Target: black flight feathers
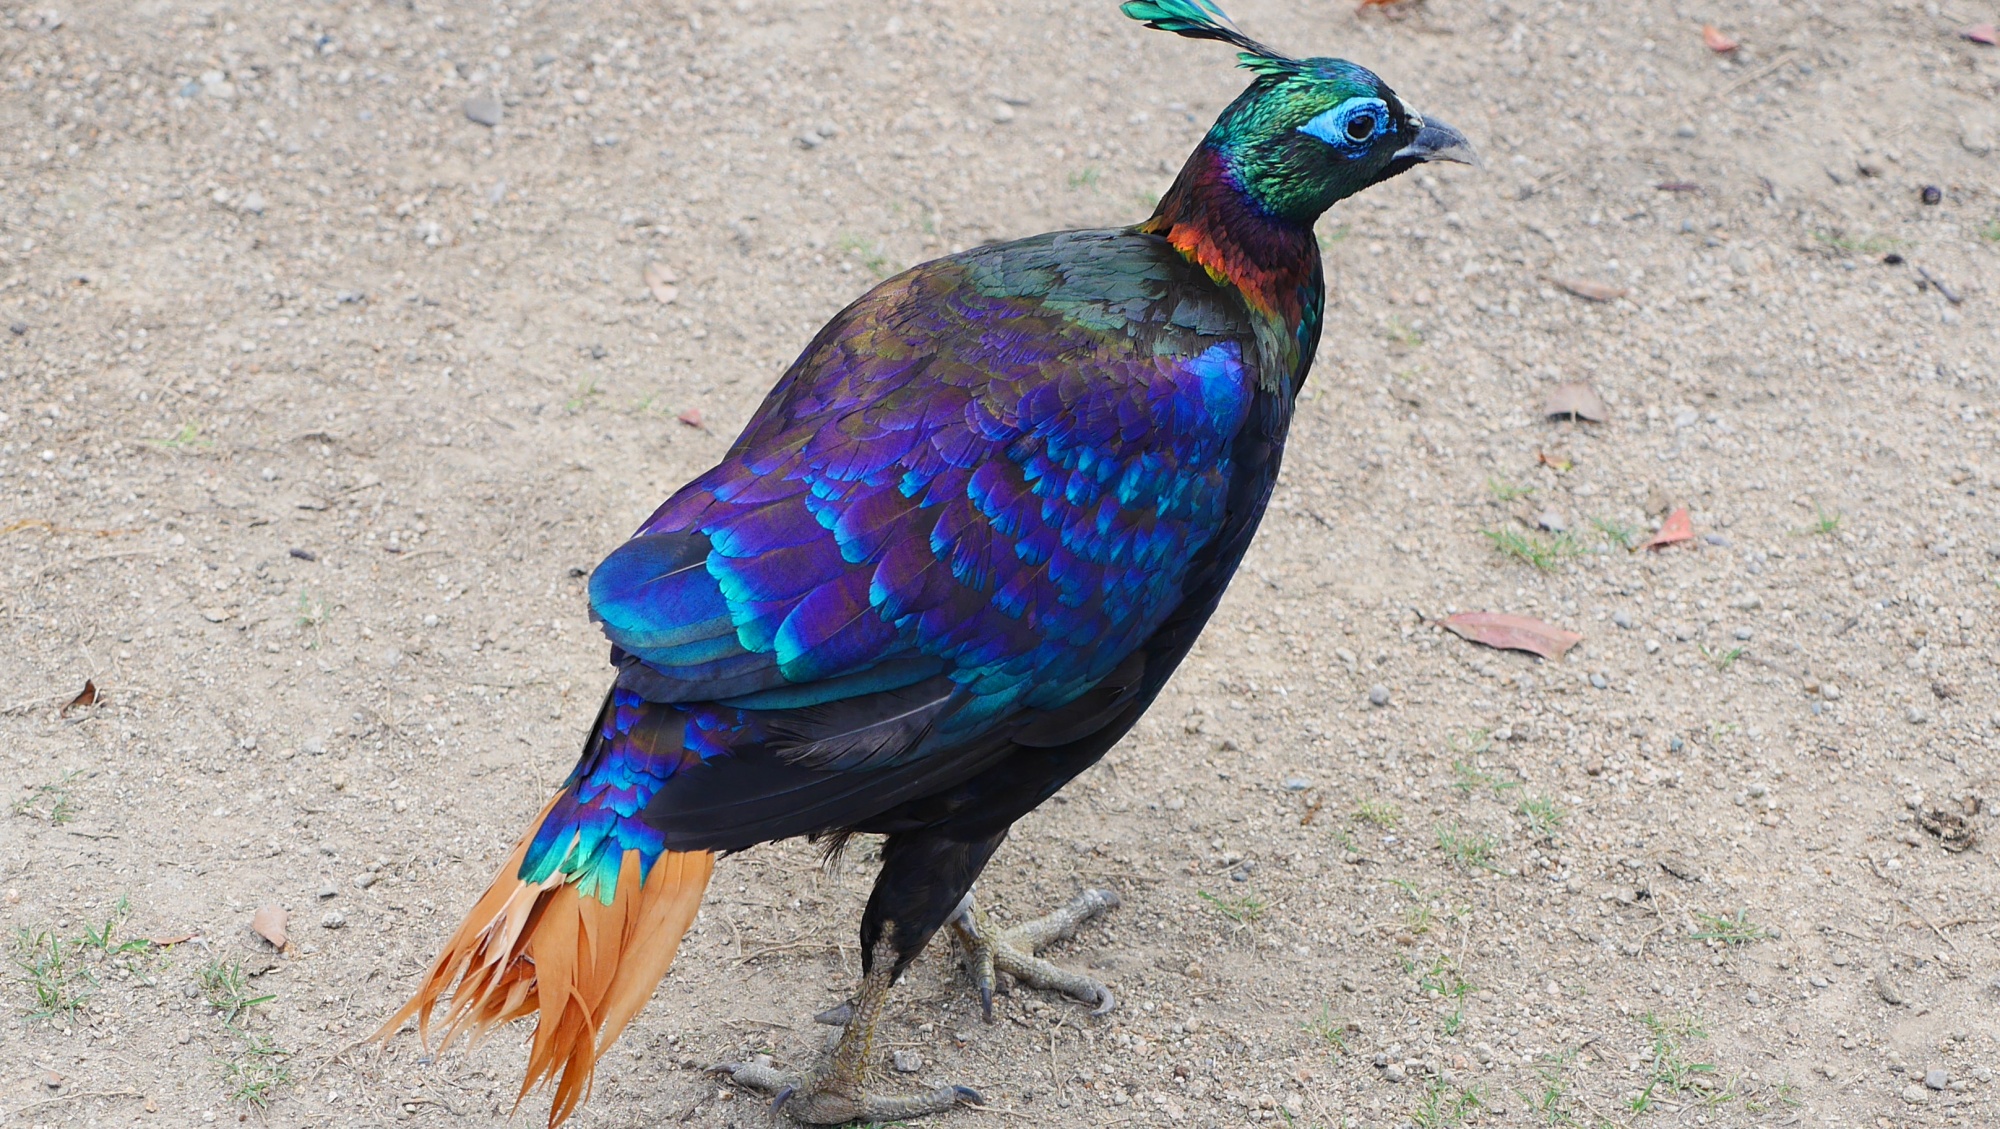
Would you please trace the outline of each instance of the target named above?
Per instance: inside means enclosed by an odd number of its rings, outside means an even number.
[[[1167,31],[1189,38],[1218,40],[1239,47],[1238,65],[1263,75],[1279,77],[1300,73],[1304,67],[1300,61],[1284,55],[1248,37],[1237,30],[1213,0],[1128,0],[1120,6],[1123,13],[1153,29]]]

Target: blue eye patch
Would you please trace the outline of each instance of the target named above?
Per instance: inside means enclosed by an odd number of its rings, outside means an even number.
[[[1316,116],[1300,127],[1299,131],[1339,148],[1348,148],[1368,144],[1390,129],[1390,112],[1385,102],[1378,98],[1356,97]]]

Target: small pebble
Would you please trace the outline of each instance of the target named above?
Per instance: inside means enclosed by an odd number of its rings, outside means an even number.
[[[1661,649],[1661,644],[1656,640],[1648,639],[1644,645],[1644,650],[1649,654],[1657,653]]]
[[[267,205],[264,197],[258,192],[252,191],[244,196],[237,204],[237,210],[241,213],[257,215],[263,215]]]
[[[1684,642],[1692,640],[1696,633],[1695,628],[1691,625],[1683,623],[1675,625],[1673,633],[1676,640]]]
[[[358,888],[363,889],[367,889],[373,886],[378,880],[378,875],[372,872],[369,872],[358,875],[354,880],[354,885]]]
[[[1733,632],[1734,638],[1739,641],[1749,641],[1753,636],[1753,630],[1747,626],[1739,626]]]
[[[1405,1079],[1406,1073],[1402,1065],[1398,1063],[1390,1063],[1384,1068],[1383,1076],[1386,1081],[1393,1083],[1400,1083]]]
[[[1634,628],[1634,622],[1628,611],[1620,610],[1613,613],[1612,622],[1619,628],[1628,630]]]
[[[1929,719],[1928,714],[1920,708],[1915,706],[1909,706],[1905,713],[1905,720],[1912,725],[1921,725],[1927,723]]]
[[[1949,1085],[1950,1081],[1948,1073],[1944,1068],[1934,1067],[1926,1071],[1923,1079],[1925,1086],[1932,1090],[1945,1090]]]
[[[341,911],[335,910],[326,913],[321,920],[321,926],[326,929],[335,930],[344,927],[346,923],[345,915]]]
[[[1567,522],[1561,513],[1553,509],[1549,509],[1542,512],[1537,518],[1537,524],[1541,529],[1555,533],[1565,532],[1568,528]]]
[[[1380,683],[1371,686],[1368,692],[1368,699],[1371,705],[1378,707],[1386,706],[1390,700],[1390,692],[1388,688]]]
[[[1934,206],[1941,203],[1942,197],[1941,189],[1933,185],[1926,185],[1921,189],[1920,198],[1922,204],[1928,206]]]
[[[1591,675],[1589,680],[1591,685],[1595,688],[1601,690],[1608,688],[1608,679],[1604,673],[1599,672]]]
[[[488,94],[478,94],[466,99],[463,108],[465,116],[474,123],[489,127],[497,127],[502,120],[503,108],[499,100]]]
[[[1905,998],[1901,990],[1889,977],[1886,973],[1880,973],[1875,979],[1875,987],[1879,997],[1885,1002],[1893,1006],[1901,1005]]]
[[[326,884],[318,888],[317,895],[320,899],[329,899],[337,896],[338,890],[333,884]]]
[[[923,1067],[923,1059],[919,1052],[912,1050],[898,1049],[892,1052],[892,1062],[895,1070],[902,1073],[918,1073]]]
[[[1309,778],[1301,776],[1295,776],[1284,779],[1283,786],[1290,791],[1302,791],[1311,787],[1312,782]]]
[[[1829,701],[1835,701],[1839,700],[1841,696],[1841,692],[1837,686],[1830,683],[1822,685],[1819,692],[1822,697]]]

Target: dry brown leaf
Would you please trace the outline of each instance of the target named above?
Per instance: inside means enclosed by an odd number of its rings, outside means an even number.
[[[1694,536],[1690,516],[1686,507],[1678,507],[1669,514],[1656,534],[1641,547],[1648,549],[1658,549],[1672,544],[1692,540]]]
[[[1988,23],[1975,25],[1965,28],[1961,33],[1965,39],[1988,46],[2000,45],[2000,30],[1996,30],[1996,25]]]
[[[1589,382],[1568,382],[1553,387],[1546,400],[1544,410],[1545,416],[1574,418],[1596,422],[1603,422],[1609,419],[1609,407]]]
[[[1719,54],[1724,54],[1737,50],[1739,43],[1711,25],[1704,25],[1701,30],[1703,42],[1710,50]]]
[[[657,301],[662,304],[673,304],[678,299],[677,277],[672,270],[658,261],[649,261],[644,268],[643,275],[645,283]]]
[[[252,931],[265,939],[276,949],[283,950],[287,943],[286,928],[289,916],[287,910],[275,905],[268,905],[258,908],[252,918],[250,924]]]
[[[1492,648],[1525,651],[1550,659],[1557,659],[1582,640],[1583,636],[1529,617],[1493,612],[1470,612],[1453,615],[1442,621],[1445,627],[1463,638]]]
[[[1574,295],[1594,302],[1609,303],[1625,296],[1630,292],[1625,288],[1585,279],[1575,279],[1558,277],[1551,280],[1560,288]]]
[[[73,710],[90,707],[98,701],[98,692],[93,680],[87,679],[85,685],[80,692],[59,711],[59,716],[67,717]]]
[[[700,408],[691,408],[679,414],[677,418],[680,423],[689,427],[698,429],[703,428],[703,416]]]
[[[1552,454],[1548,452],[1537,451],[1537,465],[1546,466],[1560,474],[1568,473],[1574,466],[1574,461],[1567,456],[1559,453]]]

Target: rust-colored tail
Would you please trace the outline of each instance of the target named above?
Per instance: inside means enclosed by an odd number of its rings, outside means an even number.
[[[624,853],[612,904],[578,892],[558,871],[542,884],[527,884],[517,877],[535,830],[549,813],[546,807],[444,948],[414,996],[372,1036],[384,1041],[414,1014],[426,1046],[431,1016],[448,990],[441,1050],[464,1031],[475,1043],[494,1027],[532,1014],[538,1017],[519,1101],[536,1085],[556,1082],[548,1125],[559,1126],[587,1096],[595,1063],[645,1003],[669,967],[696,913],[715,864],[712,853],[662,853],[640,886],[638,851]]]

